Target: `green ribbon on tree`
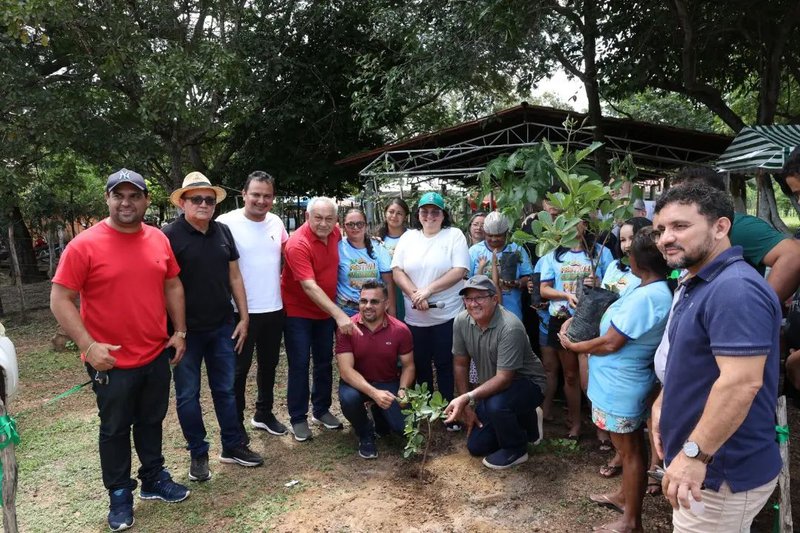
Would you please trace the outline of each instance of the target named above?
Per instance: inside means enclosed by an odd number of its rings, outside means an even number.
[[[667,278],[668,279],[672,280],[676,280],[680,279],[681,270],[676,269],[671,272]]]
[[[0,416],[0,450],[5,449],[10,443],[19,444],[20,438],[16,426],[16,421],[8,415]],[[2,487],[3,472],[2,463],[0,460],[0,487]],[[2,506],[2,499],[0,496],[0,506]]]
[[[776,533],[780,533],[780,507],[779,503],[774,503],[773,508],[775,511],[775,516],[773,528],[773,532]]]
[[[789,429],[788,425],[781,426],[775,425],[776,435],[776,441],[780,444],[788,442],[789,438]]]

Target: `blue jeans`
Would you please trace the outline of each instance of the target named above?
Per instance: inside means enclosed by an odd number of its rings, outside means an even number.
[[[93,381],[92,387],[95,394],[100,418],[99,437],[99,451],[103,482],[109,491],[125,488],[133,490],[138,485],[131,477],[131,432],[138,457],[141,464],[137,475],[143,483],[151,483],[157,479],[164,467],[164,458],[162,454],[162,423],[169,405],[169,384],[170,374],[168,356],[165,351],[151,362],[141,367],[126,369],[113,368],[107,371],[109,384],[101,385]],[[90,377],[94,379],[95,369],[85,364]]]
[[[332,318],[322,319],[312,319],[286,316],[284,328],[284,339],[288,364],[287,403],[291,423],[295,424],[306,420],[309,400],[309,385],[308,378],[310,364],[313,360],[312,386],[310,392],[313,414],[318,417],[329,411],[331,405],[332,385],[332,365],[335,322]]]
[[[445,323],[433,326],[422,327],[409,325],[412,334],[414,350],[414,359],[416,371],[416,383],[428,383],[429,390],[433,390],[433,380],[432,363],[436,369],[438,389],[444,398],[448,400],[453,398],[454,384],[452,345],[454,320],[451,319]]]
[[[173,371],[176,393],[177,415],[192,458],[207,454],[210,446],[205,439],[207,434],[200,405],[201,365],[205,361],[208,381],[220,430],[223,450],[238,447],[244,441],[238,419],[234,389],[236,358],[234,351],[234,342],[231,338],[234,328],[232,322],[210,331],[189,331],[186,340],[186,351],[182,359]]]
[[[538,386],[526,378],[518,378],[506,389],[477,403],[476,413],[484,427],[474,427],[468,439],[467,445],[470,453],[476,456],[486,456],[500,449],[521,453],[526,451],[528,442],[535,441],[538,437],[538,429],[535,409],[543,402],[543,394]]]
[[[362,393],[345,382],[340,380],[339,387],[339,396],[342,412],[346,418],[351,424],[359,440],[371,438],[374,429],[368,415],[364,403],[370,401],[370,397]],[[405,426],[404,417],[397,402],[393,402],[389,409],[385,410],[375,406],[372,410],[373,416],[377,414],[385,420],[392,432],[402,434]],[[399,382],[382,383],[370,382],[371,385],[380,390],[386,390],[397,396],[399,386]]]

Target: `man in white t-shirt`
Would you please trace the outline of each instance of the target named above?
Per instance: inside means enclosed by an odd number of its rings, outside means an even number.
[[[243,426],[244,417],[246,380],[252,361],[254,349],[257,355],[257,375],[258,393],[251,425],[275,435],[285,435],[288,429],[273,414],[273,391],[283,329],[284,317],[280,286],[281,253],[288,236],[281,218],[270,212],[274,199],[274,178],[264,171],[254,171],[248,176],[242,192],[245,204],[243,208],[221,215],[217,220],[230,228],[240,255],[239,264],[245,287],[250,318],[247,339],[237,360],[235,391],[239,419]]]

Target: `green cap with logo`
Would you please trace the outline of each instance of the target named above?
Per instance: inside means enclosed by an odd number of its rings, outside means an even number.
[[[427,205],[434,205],[444,210],[445,208],[445,203],[443,197],[439,193],[433,192],[426,192],[420,199],[417,205],[420,207]]]

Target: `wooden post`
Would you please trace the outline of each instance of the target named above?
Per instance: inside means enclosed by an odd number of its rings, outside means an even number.
[[[791,512],[790,476],[789,445],[787,440],[780,442],[780,453],[782,461],[782,468],[779,475],[780,503],[780,527],[779,531],[782,533],[793,533],[793,524]],[[786,396],[779,396],[777,403],[776,411],[777,417],[777,424],[782,427],[787,425]]]
[[[15,503],[17,488],[17,479],[18,467],[15,455],[15,445],[11,441],[0,453],[0,460],[2,460],[3,478],[2,487],[3,519],[4,529],[5,533],[18,533],[18,528]],[[8,415],[4,401],[0,398],[0,416]]]
[[[8,226],[9,246],[9,256],[10,260],[12,277],[13,277],[19,294],[21,310],[21,314],[24,318],[26,306],[22,282],[22,276],[16,249],[14,230],[14,224],[13,222]]]

